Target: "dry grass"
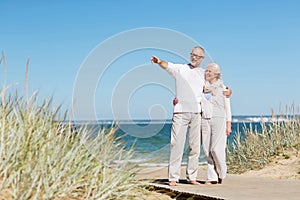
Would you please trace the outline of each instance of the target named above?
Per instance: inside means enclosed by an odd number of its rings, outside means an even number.
[[[91,139],[90,135],[92,131],[83,126],[74,132],[72,124],[63,122],[64,118],[59,119],[58,115],[62,112],[58,109],[53,110],[51,100],[46,100],[39,105],[37,103],[36,94],[27,100],[20,98],[17,93],[13,95],[5,93],[6,89],[1,92],[2,98],[0,112],[0,196],[11,199],[114,199],[134,198],[135,194],[130,192],[136,188],[141,184],[133,180],[137,169],[132,164],[128,162],[132,155],[132,151],[125,151],[124,147],[114,136],[115,129],[101,130],[95,138]]]
[[[277,121],[265,123],[261,123],[262,129],[260,132],[252,130],[252,127],[244,130],[244,137],[239,132],[234,139],[234,143],[231,148],[227,148],[227,153],[228,173],[242,173],[250,170],[254,170],[261,169],[275,159],[279,155],[289,156],[284,152],[298,152],[300,149],[300,124],[299,115],[293,114],[291,115],[287,114],[284,116],[279,117],[285,119],[282,121]]]
[[[140,186],[145,183],[134,179],[136,173],[138,169],[133,163],[129,162],[133,155],[133,149],[125,149],[125,147],[115,135],[116,127],[108,129],[97,130],[98,132],[95,137],[95,130],[88,129],[89,126],[82,125],[78,128],[74,129],[74,125],[65,121],[67,112],[62,112],[59,107],[54,109],[52,103],[52,99],[46,99],[40,103],[37,102],[37,94],[28,97],[29,59],[27,60],[25,73],[24,94],[20,97],[16,91],[8,93],[12,88],[6,86],[6,71],[7,65],[3,50],[0,61],[4,68],[4,74],[3,87],[0,91],[0,184],[0,199],[92,199],[137,199],[144,198],[146,192],[144,188]]]

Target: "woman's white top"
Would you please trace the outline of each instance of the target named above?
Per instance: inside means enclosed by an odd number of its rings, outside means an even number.
[[[223,84],[222,80],[219,79],[219,80],[212,84],[211,84],[207,81],[205,82],[204,91],[202,102],[202,110],[203,116],[204,118],[219,117],[225,117],[227,122],[232,120],[230,101],[230,98],[226,98],[224,94],[222,93],[226,90],[226,86]]]

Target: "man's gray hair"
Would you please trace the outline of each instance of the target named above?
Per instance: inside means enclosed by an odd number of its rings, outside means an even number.
[[[199,46],[195,46],[194,49],[198,49],[196,48],[201,49],[205,54],[205,51],[203,47]]]

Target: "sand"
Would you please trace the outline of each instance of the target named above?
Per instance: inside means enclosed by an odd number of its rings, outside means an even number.
[[[293,152],[286,153],[290,156],[287,159],[283,156],[277,156],[275,160],[273,161],[267,166],[260,170],[255,170],[249,171],[243,174],[243,175],[248,176],[252,176],[265,177],[275,179],[281,179],[296,180],[300,180],[300,151],[298,152]]]

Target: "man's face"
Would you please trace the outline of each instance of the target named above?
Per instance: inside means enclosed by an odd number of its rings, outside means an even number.
[[[204,58],[204,53],[202,49],[198,48],[194,48],[191,53],[190,61],[191,63],[194,67],[198,67],[203,60]]]

